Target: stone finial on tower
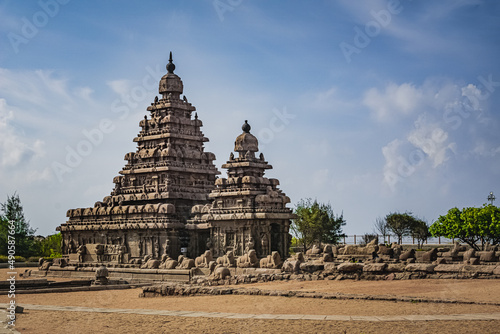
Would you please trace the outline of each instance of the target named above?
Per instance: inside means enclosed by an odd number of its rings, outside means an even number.
[[[258,151],[258,141],[256,137],[250,133],[251,126],[249,125],[246,119],[242,127],[243,133],[236,138],[234,151],[239,153],[240,158],[247,156],[247,152],[251,152],[248,154],[253,157],[254,153]]]
[[[174,73],[175,67],[175,65],[173,63],[172,56],[172,52],[170,50],[169,60],[169,62],[166,66],[166,70],[167,68],[168,73]]]
[[[175,67],[172,60],[172,52],[170,52],[169,62],[166,67],[168,73],[164,75],[160,81],[159,86],[159,93],[162,94],[162,98],[166,99],[170,97],[170,101],[175,100],[176,101],[180,99],[180,95],[183,91],[183,87],[182,80],[174,73]]]

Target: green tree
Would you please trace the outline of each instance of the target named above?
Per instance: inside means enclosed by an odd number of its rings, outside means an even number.
[[[480,250],[488,242],[492,244],[498,244],[500,241],[500,208],[492,205],[484,205],[481,208],[469,207],[460,210],[456,207],[449,210],[447,214],[439,217],[437,221],[430,227],[430,233],[436,237],[441,236],[452,239],[457,239],[464,243],[466,243],[476,250]]]
[[[36,230],[31,228],[28,221],[25,218],[19,195],[15,194],[7,197],[7,201],[4,203],[0,203],[0,207],[2,212],[0,216],[1,222],[0,254],[5,255],[7,254],[7,242],[9,234],[8,229],[8,225],[12,222],[15,227],[15,232],[13,236],[15,239],[15,255],[19,256],[28,257],[36,254],[38,250],[37,247],[37,243],[34,239],[34,234]]]
[[[312,201],[311,199],[301,199],[297,205],[295,211],[297,218],[294,219],[291,227],[304,249],[304,253],[308,249],[315,243],[338,243],[339,239],[343,236],[341,227],[345,225],[345,221],[342,214],[339,216],[334,215],[333,209],[330,204],[322,204],[317,202],[317,200]]]
[[[385,222],[386,220],[387,227],[392,233],[398,237],[398,244],[401,244],[403,236],[409,236],[411,232],[411,228],[415,222],[415,218],[413,217],[411,212],[400,213],[398,212],[388,214],[385,218]]]
[[[40,252],[39,256],[45,257],[49,257],[53,258],[57,257],[61,257],[62,250],[61,249],[62,234],[60,232],[55,234],[47,236],[47,237],[40,241]]]
[[[431,235],[429,231],[429,227],[427,222],[421,219],[415,218],[410,228],[410,232],[411,236],[417,240],[417,244],[419,249],[421,249],[423,245],[423,244]]]

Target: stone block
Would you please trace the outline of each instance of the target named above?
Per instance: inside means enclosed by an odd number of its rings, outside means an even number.
[[[353,272],[362,271],[364,266],[364,265],[360,263],[355,263],[345,262],[339,265],[338,264],[337,270],[341,272]]]
[[[400,272],[404,271],[405,265],[401,263],[396,263],[394,264],[387,264],[386,272]]]
[[[423,272],[432,273],[434,272],[434,268],[438,265],[432,264],[413,263],[406,265],[405,270],[405,271],[414,272]]]
[[[322,263],[312,262],[314,263],[306,262],[300,264],[300,269],[303,271],[311,273],[324,270],[324,264]]]
[[[467,272],[480,274],[487,275],[492,275],[496,267],[495,266],[487,265],[464,265],[463,268],[464,268],[464,272]]]
[[[493,270],[493,274],[496,275],[500,275],[500,266],[496,266]]]
[[[332,262],[329,262],[324,264],[324,271],[327,272],[331,273],[335,271],[337,267],[337,265],[336,264]]]
[[[463,265],[455,264],[439,264],[441,265],[437,265],[434,269],[435,272],[440,273],[458,273],[462,271],[464,266]]]
[[[385,263],[368,263],[370,264],[365,264],[363,268],[363,272],[383,272],[386,270],[387,266],[387,264]]]

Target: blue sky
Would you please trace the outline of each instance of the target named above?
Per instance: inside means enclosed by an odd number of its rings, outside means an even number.
[[[52,234],[70,208],[91,206],[113,190],[112,179],[124,165],[123,155],[136,149],[132,140],[140,130],[138,124],[157,93],[157,83],[164,73],[169,54],[172,50],[177,73],[184,81],[184,93],[197,109],[207,138],[206,150],[216,153],[218,169],[227,160],[245,119],[250,123],[266,158],[275,167],[266,175],[280,179],[283,191],[292,198],[292,207],[303,197],[330,203],[347,221],[344,231],[349,234],[371,233],[375,219],[395,211],[409,211],[431,222],[452,207],[481,206],[491,190],[500,195],[500,62],[500,4],[496,1],[260,1],[238,0],[176,1],[103,1],[43,0],[39,1],[0,1],[0,200],[17,191],[33,228],[43,235]]]

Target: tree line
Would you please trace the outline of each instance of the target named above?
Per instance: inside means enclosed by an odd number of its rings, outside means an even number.
[[[19,195],[15,193],[14,195],[8,196],[5,203],[0,203],[0,255],[4,256],[8,256],[9,235],[13,237],[14,243],[15,257],[22,257],[26,259],[30,257],[61,257],[61,245],[62,237],[60,233],[55,234],[47,237],[35,236],[36,229],[31,228],[29,221],[25,218],[23,209]],[[12,229],[9,229],[12,223],[14,226],[14,234],[11,233]]]
[[[455,207],[449,210],[445,215],[441,215],[436,221],[430,224],[424,219],[418,217],[411,212],[392,212],[385,216],[376,219],[373,226],[376,234],[385,237],[389,235],[397,236],[399,245],[403,238],[408,236],[415,239],[419,249],[431,237],[444,237],[450,239],[455,239],[477,250],[483,249],[487,243],[500,244],[500,208],[490,204],[484,204],[482,208],[468,207],[461,210]],[[334,244],[338,243],[345,235],[342,231],[342,227],[346,224],[343,214],[335,215],[330,204],[322,204],[316,200],[306,199],[298,202],[294,211],[296,216],[292,223],[291,228],[295,236],[291,246],[301,245],[305,251],[315,244],[329,243]]]

